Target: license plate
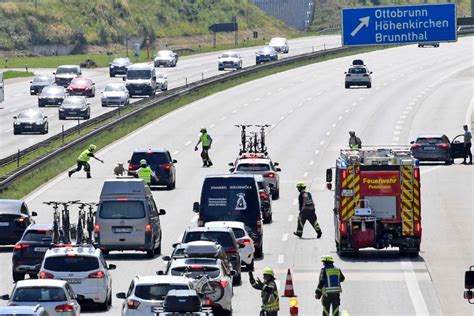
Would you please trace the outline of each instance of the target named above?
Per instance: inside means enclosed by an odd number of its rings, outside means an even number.
[[[62,280],[66,281],[70,284],[81,284],[82,282],[82,280],[80,279],[64,279]]]
[[[45,252],[49,249],[46,247],[36,247],[33,249],[37,252]]]
[[[435,147],[433,146],[426,146],[425,145],[424,150],[430,151],[434,151],[435,149]]]
[[[24,126],[25,129],[31,129],[33,127],[31,126]]]
[[[341,193],[342,196],[347,197],[353,196],[353,190],[349,189],[343,189]]]
[[[76,115],[78,113],[76,112],[69,112],[70,115]]]
[[[9,226],[9,222],[0,222],[0,226],[4,227]]]
[[[131,233],[132,231],[132,229],[130,228],[115,228],[114,231],[116,233]]]

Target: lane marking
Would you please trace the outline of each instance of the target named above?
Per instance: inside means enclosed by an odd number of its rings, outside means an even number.
[[[220,119],[222,121],[226,119],[226,116],[225,116]]]
[[[395,128],[397,130],[401,130],[402,128],[402,126],[400,125],[396,125]]]
[[[323,139],[320,143],[320,145],[324,145],[325,141]]]
[[[262,98],[258,97],[254,100],[256,101],[260,101],[261,99]]]
[[[236,109],[231,112],[234,114],[238,112],[238,109]]]
[[[412,262],[409,260],[404,260],[400,260],[400,261],[403,272],[404,272],[405,280],[415,311],[416,315],[429,315],[429,311],[427,307],[418,282],[417,277],[413,268]]]
[[[285,116],[281,116],[283,117],[280,117],[280,121],[284,120],[285,118]]]
[[[314,160],[311,160],[309,163],[310,167],[311,166],[314,164]],[[315,154],[316,154],[316,153],[315,152]]]
[[[343,112],[347,113],[351,110],[349,109],[347,109]]]
[[[325,133],[327,134],[325,135],[330,136],[331,132],[329,131]]]
[[[442,168],[444,166],[436,166],[426,169],[421,170],[421,174],[423,175],[427,173],[429,173],[438,169]]]
[[[293,215],[289,215],[288,220],[288,222],[292,222],[294,218],[294,216]]]
[[[177,155],[179,152],[180,151],[176,151],[172,153],[173,156]]]
[[[335,122],[333,125],[332,123],[332,128],[336,127],[337,125]]]
[[[399,120],[398,119],[397,124],[404,124],[404,120]]]
[[[215,126],[215,124],[212,124],[208,127],[210,128],[214,128]]]
[[[305,178],[308,176],[308,172],[305,172],[303,175],[304,179]]]
[[[400,135],[401,132],[399,131],[394,131],[394,133],[392,134],[396,135]]]
[[[10,113],[15,112],[18,110],[16,109],[11,109],[9,112]]]
[[[338,120],[342,120],[343,118],[343,116],[339,116],[338,119]]]
[[[12,128],[5,130],[5,132],[9,132],[13,131],[13,128]]]
[[[319,153],[319,150],[317,150],[313,153],[316,155],[320,154]]]
[[[272,92],[268,92],[267,91],[266,96],[268,96],[272,95]]]
[[[184,145],[185,146],[187,146],[191,144],[192,142],[191,141],[187,141]]]
[[[246,103],[242,105],[244,106],[242,107],[246,107],[250,104]]]
[[[288,240],[288,236],[290,235],[286,234],[283,234],[281,241],[283,241],[283,242]]]
[[[393,139],[391,140],[395,141],[399,141],[400,138],[398,137],[393,137]]]
[[[352,104],[352,106],[356,106],[358,104],[356,102]]]
[[[283,264],[284,262],[284,255],[279,255],[278,258],[278,264]]]
[[[294,109],[290,109],[288,112],[288,114],[290,114],[294,112]]]

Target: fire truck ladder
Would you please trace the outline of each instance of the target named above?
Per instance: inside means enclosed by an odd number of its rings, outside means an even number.
[[[409,165],[402,165],[401,168],[401,194],[401,205],[402,215],[401,213],[402,221],[402,235],[413,235],[414,229],[413,207],[414,199],[414,177],[413,166]]]

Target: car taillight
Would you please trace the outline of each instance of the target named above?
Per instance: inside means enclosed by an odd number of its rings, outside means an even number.
[[[411,148],[413,149],[421,147],[421,146],[422,145],[418,144],[414,143],[416,144],[412,144]]]
[[[415,179],[419,179],[420,173],[419,168],[415,168],[414,171],[414,173]]]
[[[268,199],[269,197],[270,196],[266,193],[262,193],[264,192],[260,193],[260,197],[264,199]]]
[[[251,240],[249,239],[243,239],[239,241],[239,243],[245,245],[243,246],[248,246],[251,242]]]
[[[415,231],[416,235],[421,235],[421,228],[422,230],[421,226],[421,223],[419,222],[417,223],[416,223],[415,227]]]
[[[238,254],[239,250],[238,252],[238,249],[229,249],[225,251],[227,255],[234,255]]]
[[[69,312],[74,311],[74,306],[71,304],[63,304],[55,307],[55,311],[58,312]]]
[[[166,170],[170,170],[171,168],[171,164],[165,164],[158,166],[162,169]]]
[[[54,275],[48,272],[45,272],[43,271],[39,273],[39,278],[42,279],[53,279],[54,277]]]
[[[265,173],[264,177],[274,178],[275,177],[275,173],[274,172],[270,172],[266,174]]]
[[[31,245],[28,244],[19,243],[15,244],[14,248],[15,250],[19,250],[27,248]]]
[[[128,169],[129,170],[135,170],[139,168],[139,165],[133,164],[129,164]]]
[[[340,231],[341,235],[345,235],[346,233],[346,226],[345,222],[341,222],[340,229]]]
[[[145,232],[147,233],[151,233],[152,229],[151,224],[146,224],[145,227]]]
[[[208,306],[213,304],[212,300],[211,300],[208,298],[206,298],[204,304],[205,305],[207,305]]]
[[[201,270],[205,267],[201,265],[194,265],[189,267],[191,268],[189,269],[194,270]]]
[[[139,301],[131,299],[130,298],[127,302],[127,305],[129,309],[137,309],[139,307],[140,303]]]
[[[227,286],[228,282],[229,281],[223,280],[222,280],[219,282],[221,287],[224,288]]]
[[[95,271],[97,272],[90,273],[88,276],[88,278],[101,279],[105,277],[105,275],[103,271]]]
[[[445,149],[449,147],[449,144],[445,143],[440,144],[436,145],[440,148],[444,148]]]
[[[100,225],[99,224],[95,224],[94,227],[94,232],[96,233],[100,233]]]

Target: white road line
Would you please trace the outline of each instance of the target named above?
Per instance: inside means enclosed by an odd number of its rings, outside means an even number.
[[[278,258],[278,264],[283,264],[284,262],[284,255],[279,255]]]
[[[256,101],[260,101],[261,99],[262,98],[258,97],[254,100]]]
[[[215,124],[212,124],[208,127],[210,128],[214,128],[215,126]]]
[[[11,109],[9,112],[10,113],[15,112],[18,110],[16,109]]]
[[[319,153],[319,150],[317,150],[313,153],[316,155],[320,154]]]
[[[405,115],[400,115],[400,119],[405,119],[408,117]]]
[[[396,135],[400,135],[401,132],[399,131],[394,131],[394,133],[392,134]]]
[[[399,141],[400,138],[398,137],[393,137],[393,139],[391,140],[395,141]]]
[[[443,167],[444,166],[436,166],[426,169],[421,170],[421,174],[423,175],[430,172],[434,171]]]
[[[310,101],[314,98],[313,97],[310,97],[306,98],[306,101]]]
[[[236,109],[231,112],[234,114],[238,112],[238,109]]]
[[[408,112],[410,111],[404,111],[401,113],[406,114],[410,113]]]
[[[314,160],[311,160],[309,163],[310,167],[311,166],[314,164]]]
[[[220,119],[222,121],[226,119],[226,116],[225,116]]]
[[[288,112],[288,114],[290,114],[294,112],[294,109],[290,109]]]
[[[352,105],[352,106],[356,106],[357,104],[357,102],[354,102]]]
[[[325,135],[330,136],[331,132],[329,131],[325,133],[327,134]]]
[[[292,222],[294,218],[294,216],[293,215],[289,215],[288,218],[288,222]]]
[[[343,118],[343,116],[339,116],[338,119],[338,120],[342,120]]]
[[[298,204],[298,200],[296,199],[293,200],[293,205],[297,205]]]
[[[408,106],[404,109],[410,110],[414,108],[412,106]]]
[[[284,120],[285,118],[285,116],[281,116],[283,117],[280,117],[280,121]]]
[[[172,153],[173,156],[177,155],[179,152],[180,151],[176,151]]]
[[[411,106],[413,106],[417,103],[413,102],[410,102],[409,105]]]
[[[398,119],[397,124],[404,124],[404,120],[399,120]]]
[[[397,130],[401,130],[402,128],[402,126],[400,125],[396,125],[395,128]]]
[[[324,145],[325,141],[323,139],[320,143],[320,145]]]
[[[286,234],[283,234],[281,241],[287,241],[288,239],[288,234],[284,233]]]
[[[12,128],[5,130],[5,132],[9,132],[13,131],[13,128]]]
[[[350,112],[350,109],[347,109],[343,112],[347,113]]]
[[[267,91],[266,96],[268,96],[272,95],[272,92],[268,92]]]
[[[305,172],[303,175],[304,179],[305,178],[308,176],[308,172]]]
[[[18,94],[13,95],[16,97],[19,97],[23,95],[24,94],[20,93]]]
[[[184,145],[185,146],[187,146],[191,144],[192,142],[191,141],[187,141]]]
[[[246,103],[241,106],[246,107],[250,104]]]
[[[404,260],[400,260],[402,269],[404,273],[405,281],[413,304],[415,311],[416,315],[429,315],[429,311],[427,307],[423,296],[411,261],[406,259]]]
[[[333,123],[335,124],[332,124],[332,128],[336,127],[337,125],[337,123]]]

